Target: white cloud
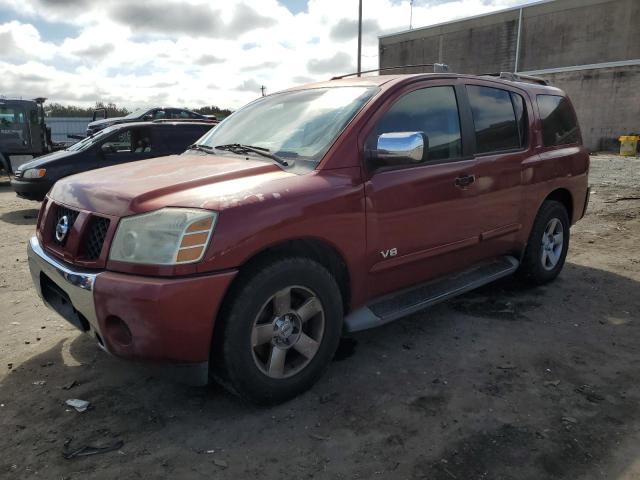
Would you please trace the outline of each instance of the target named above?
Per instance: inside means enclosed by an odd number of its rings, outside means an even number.
[[[56,43],[48,40],[45,27],[39,31],[27,22],[13,21],[0,25],[0,95],[47,96],[53,101],[88,104],[98,101],[112,101],[130,108],[155,103],[195,106],[211,104],[236,108],[259,96],[263,84],[271,93],[301,83],[327,79],[334,75],[347,73],[355,67],[358,0],[310,0],[306,11],[294,15],[275,0],[184,0],[133,2],[126,0],[94,2],[87,0],[2,0],[3,4],[21,14],[38,20],[37,25],[50,21],[71,23],[81,31],[78,35]],[[377,68],[378,62],[377,34],[407,29],[409,20],[409,0],[367,0],[364,5],[363,69]],[[444,1],[416,2],[413,13],[414,26],[422,26],[511,6],[524,0],[458,0]]]

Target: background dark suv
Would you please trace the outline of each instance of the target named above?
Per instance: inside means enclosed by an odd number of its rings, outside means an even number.
[[[122,124],[109,127],[78,142],[65,150],[58,151],[38,158],[19,167],[11,181],[11,186],[18,196],[32,200],[41,201],[56,181],[67,176],[86,171],[123,163],[181,153],[213,127],[209,122],[144,122]]]
[[[87,136],[91,135],[111,125],[144,121],[161,120],[178,120],[183,121],[194,120],[206,122],[214,122],[214,120],[206,116],[183,108],[165,107],[155,107],[151,108],[146,108],[137,110],[123,117],[114,117],[95,120],[89,123],[86,130]]]

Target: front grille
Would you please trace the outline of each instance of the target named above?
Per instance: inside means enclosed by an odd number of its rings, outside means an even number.
[[[99,258],[101,253],[108,229],[111,220],[101,217],[94,216],[91,220],[89,228],[89,233],[86,238],[85,247],[85,258],[88,260],[95,260]]]
[[[15,172],[14,175],[15,178],[18,179],[22,178],[23,172],[19,170]]]
[[[52,235],[53,241],[57,244],[61,246],[65,244],[71,230],[76,219],[78,215],[78,212],[61,206],[57,206],[56,210],[56,214],[54,218],[54,222],[52,231]],[[68,232],[59,240],[56,236],[57,227],[61,220],[65,215],[67,219]]]

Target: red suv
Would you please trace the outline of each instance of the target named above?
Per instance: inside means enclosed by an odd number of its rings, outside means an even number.
[[[273,94],[248,104],[200,139],[182,158],[166,157],[76,175],[57,182],[41,206],[36,236],[29,243],[29,261],[34,282],[44,301],[79,329],[92,335],[105,350],[119,357],[162,362],[201,382],[213,377],[244,398],[261,403],[281,402],[309,388],[329,365],[342,334],[377,326],[515,272],[537,285],[554,279],[562,269],[568,247],[570,226],[583,216],[588,202],[588,154],[583,145],[572,104],[561,90],[517,76],[492,77],[449,74],[419,74],[332,80]]]

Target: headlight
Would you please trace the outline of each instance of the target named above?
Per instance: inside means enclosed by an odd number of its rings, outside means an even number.
[[[165,208],[156,211],[124,218],[120,221],[110,250],[109,259],[124,262],[159,265],[169,265],[191,263],[201,260],[207,247],[216,222],[217,213],[204,210],[180,208]]]
[[[45,177],[46,173],[46,169],[42,168],[40,169],[31,169],[25,170],[23,174],[23,178],[27,178],[31,179],[36,178],[41,178]]]

